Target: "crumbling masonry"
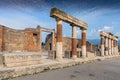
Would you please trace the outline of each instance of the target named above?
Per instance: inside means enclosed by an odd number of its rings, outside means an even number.
[[[60,9],[54,8],[50,10],[52,11],[51,12],[50,16],[56,19],[57,27],[56,26],[57,30],[57,40],[56,47],[57,45],[56,49],[57,59],[61,61],[62,59],[62,21],[69,23],[72,27],[72,52],[73,58],[77,58],[77,55],[76,52],[77,54],[76,49],[77,49],[76,46],[76,27],[79,27],[82,31],[82,57],[86,57],[87,53],[86,55],[86,31],[88,26],[87,25],[87,24],[82,21],[79,20],[75,18],[70,15],[69,15],[64,12],[59,10]]]
[[[19,66],[34,65],[38,63],[40,64],[42,59],[41,54],[42,49],[41,47],[42,35],[41,35],[43,31],[46,32],[50,32],[50,38],[51,40],[47,42],[46,40],[46,45],[49,45],[48,58],[52,57],[52,59],[55,59],[59,61],[63,61],[63,58],[70,58],[77,60],[79,58],[92,58],[96,57],[96,55],[95,51],[92,51],[92,44],[86,41],[86,31],[88,27],[88,25],[84,22],[75,18],[72,16],[56,8],[52,8],[51,11],[50,16],[56,19],[56,31],[53,29],[49,29],[38,26],[36,27],[38,28],[27,28],[23,30],[17,30],[9,28],[5,26],[0,25],[0,52],[3,52],[0,57],[0,65],[2,65],[8,67],[15,66]],[[119,54],[118,49],[118,37],[113,35],[114,34],[104,32],[100,32],[101,40],[101,56],[114,55],[115,55]],[[70,38],[63,38],[62,35],[62,23],[63,21],[69,23],[72,28],[72,39]],[[76,27],[80,28],[81,32],[82,32],[81,35],[82,39],[80,40],[77,39]],[[21,54],[15,53],[17,52],[21,52]],[[67,56],[66,57],[67,53],[69,53],[68,57]],[[25,52],[29,54],[27,54],[23,53]],[[31,52],[33,53],[28,53]],[[37,51],[37,55],[36,53]],[[48,44],[49,43],[51,44]]]
[[[102,31],[100,32],[101,40],[101,56],[115,55],[118,55],[119,54],[118,49],[118,37],[113,35],[112,33],[107,33]]]

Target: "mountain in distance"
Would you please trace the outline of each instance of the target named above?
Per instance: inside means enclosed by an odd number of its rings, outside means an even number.
[[[100,39],[87,39],[87,41],[95,45],[101,44],[99,43],[101,42]]]

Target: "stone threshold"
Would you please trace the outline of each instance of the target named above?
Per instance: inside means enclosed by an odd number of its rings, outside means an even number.
[[[13,67],[10,68],[6,67],[0,67],[0,80],[3,80],[1,79],[5,80],[5,79],[17,77],[31,74],[35,74],[40,72],[44,72],[50,70],[58,69],[72,66],[79,65],[85,63],[91,62],[97,60],[102,60],[109,59],[115,57],[120,57],[120,55],[115,55],[117,56],[108,56],[98,57],[98,56],[94,58],[90,59],[91,58],[79,58],[75,60],[71,59],[66,59],[64,58],[62,62],[57,62],[59,61],[45,59],[43,63],[41,64],[27,66]]]

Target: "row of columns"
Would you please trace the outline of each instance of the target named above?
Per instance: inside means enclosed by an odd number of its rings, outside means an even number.
[[[57,57],[56,55],[58,61],[59,59],[61,62],[62,58],[62,54],[63,56],[62,51],[62,20],[60,19],[56,19],[57,25],[57,36],[56,47],[56,51]],[[75,60],[77,57],[77,41],[76,37],[77,39],[76,26],[73,24],[71,24],[72,28],[72,55]],[[82,57],[86,57],[86,29],[81,29],[82,31]]]
[[[118,55],[118,37],[116,37],[112,35],[109,34],[109,36],[101,35],[101,56],[114,55]]]

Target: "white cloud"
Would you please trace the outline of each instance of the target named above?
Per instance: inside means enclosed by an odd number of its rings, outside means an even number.
[[[98,30],[98,32],[103,31],[108,32],[112,32],[113,28],[109,26],[104,26],[103,28]]]
[[[115,35],[119,37],[120,37],[120,32],[116,32]]]

